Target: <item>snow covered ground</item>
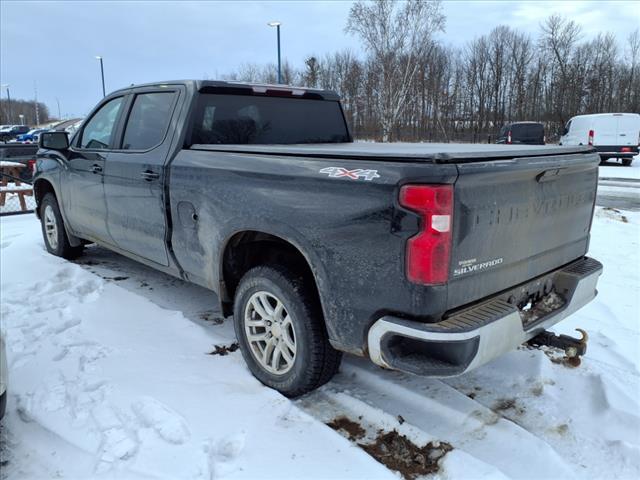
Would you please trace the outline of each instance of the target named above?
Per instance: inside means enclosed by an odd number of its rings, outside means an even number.
[[[397,430],[420,446],[430,441],[447,442],[454,448],[440,462],[440,470],[431,478],[638,478],[640,474],[640,213],[597,208],[590,253],[606,265],[596,300],[557,327],[558,332],[571,333],[576,326],[588,330],[591,340],[582,365],[575,369],[552,361],[551,352],[521,348],[469,374],[444,381],[379,370],[362,359],[346,358],[337,378],[319,390],[293,402],[262,386],[249,374],[238,351],[224,355],[209,355],[216,345],[230,345],[234,339],[231,322],[220,318],[213,293],[174,279],[98,247],[91,247],[77,262],[68,262],[45,253],[37,221],[32,215],[1,218],[1,326],[6,338],[10,370],[8,411],[1,428],[1,477],[9,479],[50,478],[333,478],[398,478],[397,474],[383,466],[346,437],[354,435],[333,430],[324,424],[343,416],[362,427],[361,443],[372,440],[380,430]]]
[[[599,177],[614,178],[640,179],[640,155],[635,156],[631,165],[627,167],[622,165],[618,160],[609,160],[603,165],[599,166]]]

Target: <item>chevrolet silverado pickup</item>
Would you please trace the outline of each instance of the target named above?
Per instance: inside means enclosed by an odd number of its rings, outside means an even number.
[[[96,243],[166,273],[215,291],[224,316],[232,316],[242,354],[251,372],[266,385],[295,397],[327,382],[338,369],[342,353],[369,357],[376,365],[427,376],[455,376],[478,367],[540,334],[593,299],[602,265],[587,256],[600,159],[591,147],[430,144],[389,144],[353,142],[338,96],[332,91],[214,81],[179,81],[132,86],[112,93],[100,102],[71,139],[63,132],[42,133],[37,157],[34,187],[46,250],[67,259],[79,255],[86,244]]]

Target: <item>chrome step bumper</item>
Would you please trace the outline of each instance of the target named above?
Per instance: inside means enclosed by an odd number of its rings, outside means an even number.
[[[588,257],[583,258],[546,275],[459,312],[438,323],[423,323],[386,315],[374,323],[368,333],[368,347],[371,360],[379,366],[427,376],[445,377],[459,375],[478,367],[515,348],[570,315],[589,302],[597,295],[596,285],[602,270],[602,263]],[[511,291],[520,293],[529,286],[538,289],[541,282],[550,282],[563,301],[562,305],[537,319],[532,319],[507,300]]]

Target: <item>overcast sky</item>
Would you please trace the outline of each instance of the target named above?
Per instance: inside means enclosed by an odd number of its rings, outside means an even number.
[[[81,116],[87,113],[102,96],[99,65],[96,55],[103,55],[107,92],[133,83],[188,78],[216,78],[249,62],[276,62],[276,31],[265,24],[272,19],[282,21],[282,55],[294,65],[301,65],[308,54],[320,55],[345,48],[360,51],[357,39],[343,32],[351,1],[175,2],[132,2],[116,1],[94,2],[24,2],[0,0],[0,83],[9,84],[12,98],[33,98],[35,81],[39,99],[48,105],[53,116],[57,115],[57,97],[63,116]],[[576,1],[557,2],[445,1],[446,33],[439,36],[444,43],[461,45],[503,23],[537,35],[540,22],[552,13],[560,13],[580,23],[586,39],[606,30],[614,31],[621,46],[631,31],[640,25],[640,2]],[[6,99],[6,89],[2,88],[2,97]]]

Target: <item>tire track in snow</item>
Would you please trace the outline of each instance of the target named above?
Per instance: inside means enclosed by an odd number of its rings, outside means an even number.
[[[574,472],[548,443],[440,380],[414,377],[397,372],[386,372],[367,364],[366,360],[349,359],[343,362],[341,373],[330,383],[317,392],[313,392],[298,401],[298,405],[313,416],[324,422],[343,415],[353,420],[359,421],[371,430],[400,428],[399,415],[412,427],[415,436],[447,442],[464,454],[457,460],[483,464],[488,475],[501,474],[516,478],[574,478]]]

